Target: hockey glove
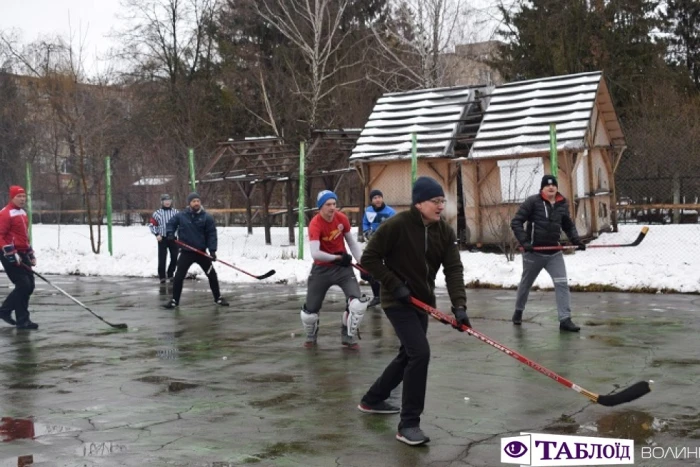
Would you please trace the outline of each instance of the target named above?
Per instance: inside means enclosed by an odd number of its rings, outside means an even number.
[[[586,245],[582,242],[579,239],[579,241],[572,243],[577,246],[576,250],[581,251],[585,251],[586,249]]]
[[[211,256],[212,261],[216,261],[217,259],[216,255],[216,251],[210,251],[209,255]]]
[[[467,315],[466,311],[466,307],[462,306],[458,307],[452,307],[452,311],[455,317],[456,322],[458,326],[454,328],[463,333],[462,325],[469,327],[471,327],[470,321]]]
[[[403,304],[407,305],[411,303],[410,299],[411,297],[411,293],[407,286],[402,285],[395,289],[392,293],[395,299]]]
[[[3,246],[3,253],[8,263],[18,266],[20,265],[20,259],[15,248],[14,244],[11,244]]]
[[[523,245],[522,243],[522,247],[525,252],[530,252],[528,253],[534,252],[534,248],[532,244],[528,243],[524,243]]]
[[[347,253],[342,253],[343,254],[340,254],[341,258],[340,260],[336,260],[335,263],[336,264],[343,267],[349,267],[352,263],[352,259],[353,259],[352,255],[351,255]]]

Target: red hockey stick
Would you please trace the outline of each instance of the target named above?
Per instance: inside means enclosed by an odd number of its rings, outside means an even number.
[[[413,297],[410,297],[411,303],[442,323],[451,325],[477,338],[481,341],[490,345],[559,383],[583,395],[593,402],[606,406],[614,406],[635,400],[652,391],[648,381],[638,382],[620,392],[609,395],[600,395],[589,391],[577,385],[565,378],[539,364],[493,340],[487,336],[465,325],[459,326],[453,317],[445,314]],[[369,273],[356,263],[352,265],[362,272]]]
[[[639,245],[645,237],[650,227],[644,226],[641,230],[637,238],[632,243],[624,244],[613,244],[591,245],[587,245],[585,249],[596,248],[605,248],[628,247],[634,247]],[[575,245],[562,245],[558,246],[548,246],[534,247],[533,250],[537,251],[568,250],[572,249],[576,249],[579,247]],[[519,250],[524,250],[521,246]]]
[[[217,258],[217,259],[212,258],[212,257],[204,252],[197,249],[185,243],[178,240],[174,240],[176,244],[188,249],[208,258],[219,262],[240,272],[259,280],[265,279],[275,274],[277,272],[273,269],[262,275],[257,276],[246,271],[240,268],[226,262]]]

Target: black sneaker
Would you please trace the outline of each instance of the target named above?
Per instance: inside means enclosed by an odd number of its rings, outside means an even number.
[[[368,308],[378,306],[376,305],[380,305],[381,301],[380,302],[380,297],[373,297],[371,301],[369,302],[368,307]]]
[[[19,330],[37,330],[39,326],[36,323],[29,321],[26,322],[21,324],[17,324],[16,327]]]
[[[361,412],[375,414],[395,414],[400,412],[400,408],[391,404],[390,404],[385,401],[380,402],[375,404],[368,404],[362,401],[357,407]]]
[[[5,314],[3,313],[0,317],[1,320],[12,326],[14,326],[17,324],[15,320],[11,318],[11,316],[9,313]]]
[[[562,331],[575,332],[579,332],[581,328],[579,326],[575,325],[571,319],[572,318],[566,318],[560,322],[560,330]]]
[[[161,278],[160,280],[160,284],[164,284],[166,283],[166,279],[165,278]]]
[[[513,315],[512,317],[512,321],[514,325],[521,325],[522,323],[522,319],[523,311],[521,310],[516,310]]]
[[[215,303],[220,306],[229,306],[229,303],[222,297],[218,298],[220,299],[215,300]]]
[[[421,427],[409,427],[405,428],[400,428],[396,435],[396,439],[406,444],[413,446],[424,444],[430,441],[430,438],[426,436],[420,428]]]
[[[165,305],[163,305],[163,308],[168,309],[173,309],[177,307],[178,307],[178,302],[173,299]]]

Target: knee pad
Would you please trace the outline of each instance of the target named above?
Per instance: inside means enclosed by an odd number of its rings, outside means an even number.
[[[364,295],[359,298],[352,297],[349,299],[347,309],[344,314],[344,324],[347,328],[347,332],[348,336],[353,337],[357,334],[360,324],[364,316],[370,300],[370,298]]]
[[[304,330],[308,336],[314,336],[317,334],[319,326],[319,316],[318,312],[309,312],[306,308],[306,306],[303,306],[300,312],[300,316]]]

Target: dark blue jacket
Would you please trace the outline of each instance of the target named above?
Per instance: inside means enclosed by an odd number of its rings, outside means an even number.
[[[166,235],[177,234],[180,241],[199,250],[204,251],[208,249],[210,254],[214,253],[217,249],[218,242],[215,222],[213,217],[202,209],[198,212],[194,212],[188,207],[174,215],[167,223],[166,231]]]

